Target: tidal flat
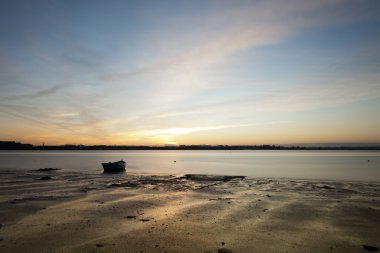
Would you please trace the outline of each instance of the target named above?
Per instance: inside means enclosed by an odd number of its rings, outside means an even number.
[[[17,170],[1,170],[0,175],[0,252],[13,252],[191,252],[365,252],[376,251],[380,245],[380,182],[343,181],[275,178],[237,178],[218,175],[201,176],[197,175],[183,176],[164,174],[109,174],[69,172],[62,170]]]

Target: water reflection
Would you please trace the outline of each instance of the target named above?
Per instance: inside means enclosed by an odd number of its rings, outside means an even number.
[[[189,173],[206,173],[210,174],[245,175],[251,177],[276,177],[299,178],[332,179],[357,180],[369,180],[380,181],[380,151],[256,151],[183,151],[179,150],[171,151],[162,151],[0,151],[0,169],[35,169],[47,167],[61,168],[68,171],[95,172],[102,172],[101,162],[105,162],[121,160],[127,161],[127,172],[140,173],[169,173],[179,175]]]

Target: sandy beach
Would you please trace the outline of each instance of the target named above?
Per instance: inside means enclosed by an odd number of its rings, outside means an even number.
[[[376,251],[380,245],[380,183],[368,182],[347,182],[293,179],[247,178],[232,178],[220,176],[193,176],[185,177],[170,175],[158,175],[106,174],[98,173],[90,174],[59,171],[0,171],[0,252],[13,252],[210,252],[365,252]]]

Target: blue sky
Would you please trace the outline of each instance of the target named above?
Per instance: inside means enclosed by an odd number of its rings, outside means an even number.
[[[328,0],[324,1],[81,1],[2,1],[0,11],[0,139],[32,143],[63,144],[125,144],[129,145],[194,144],[270,144],[338,142],[380,142],[380,4],[377,0],[359,1]]]

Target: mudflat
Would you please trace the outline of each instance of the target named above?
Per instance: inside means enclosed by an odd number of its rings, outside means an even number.
[[[366,252],[377,251],[380,244],[380,182],[351,182],[291,179],[229,177],[218,175],[190,175],[184,176],[164,175],[102,174],[76,173],[59,170],[24,171],[0,171],[0,252],[186,252]]]

